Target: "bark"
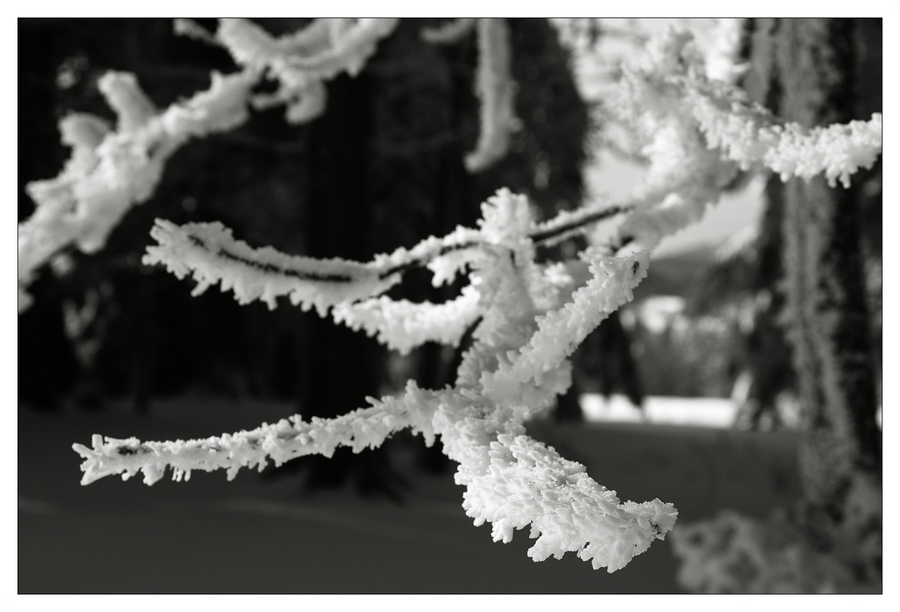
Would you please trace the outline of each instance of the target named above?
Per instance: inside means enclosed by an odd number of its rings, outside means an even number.
[[[805,182],[796,178],[785,185],[784,238],[783,264],[785,269],[786,327],[793,350],[805,437],[801,453],[807,524],[815,541],[824,548],[834,548],[848,534],[842,533],[850,523],[847,513],[849,491],[860,474],[881,488],[881,434],[876,422],[876,396],[864,282],[864,263],[862,253],[860,192],[858,179],[849,189],[829,187],[822,177]],[[857,22],[846,19],[782,19],[775,27],[773,57],[781,94],[780,114],[786,119],[811,127],[862,118],[854,115],[858,85],[855,79]]]

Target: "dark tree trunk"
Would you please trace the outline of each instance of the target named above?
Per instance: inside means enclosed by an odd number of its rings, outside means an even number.
[[[311,163],[312,191],[308,205],[308,251],[310,256],[320,258],[338,257],[366,262],[372,255],[370,230],[372,208],[367,200],[368,146],[370,130],[370,109],[366,75],[353,78],[343,75],[328,83],[328,105],[324,115],[312,123]],[[305,316],[304,377],[301,393],[300,412],[305,417],[334,417],[364,406],[366,396],[379,396],[383,352],[373,339],[311,312]],[[353,472],[357,487],[364,492],[380,492],[396,496],[385,448],[381,447],[356,456],[348,449],[339,449],[332,458],[312,457],[306,463],[312,467],[307,485],[313,488],[341,485]]]
[[[865,298],[864,267],[861,245],[861,201],[858,176],[853,184],[849,189],[829,187],[824,179],[792,180],[785,186],[784,249],[788,330],[798,382],[805,437],[801,452],[807,524],[816,543],[834,550],[838,542],[864,538],[866,534],[845,532],[855,526],[847,512],[849,492],[860,475],[881,488],[881,435],[876,422],[875,378],[871,358],[869,320]],[[780,112],[784,118],[811,127],[863,118],[855,116],[857,87],[855,47],[858,23],[847,19],[780,19],[774,34],[774,59],[782,95]]]
[[[754,314],[753,327],[747,339],[747,367],[752,380],[747,396],[748,418],[753,429],[758,428],[765,413],[771,415],[773,426],[780,422],[776,403],[780,392],[796,389],[790,347],[778,322],[785,307],[785,293],[779,286],[785,273],[782,259],[784,244],[783,236],[785,185],[778,175],[768,177],[764,191],[765,206],[756,243],[756,266],[751,288],[758,298]],[[761,103],[778,116],[781,111],[783,94],[773,57],[775,39],[771,32],[778,23],[776,19],[756,19],[751,22],[749,59],[753,67],[742,84],[753,99]]]

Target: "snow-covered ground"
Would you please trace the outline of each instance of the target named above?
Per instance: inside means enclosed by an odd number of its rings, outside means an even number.
[[[474,527],[462,508],[462,488],[454,484],[452,471],[433,476],[415,468],[415,447],[400,445],[391,460],[409,484],[403,503],[361,498],[350,488],[303,495],[298,477],[268,480],[245,470],[229,483],[223,473],[196,473],[188,483],[164,480],[149,488],[135,479],[107,478],[88,486],[80,486],[79,458],[71,448],[73,442],[88,443],[93,433],[117,437],[137,436],[144,440],[202,437],[250,427],[288,415],[291,405],[199,397],[154,402],[149,417],[139,418],[129,406],[110,407],[103,413],[18,411],[18,588],[20,593],[677,593],[676,564],[668,541],[658,542],[626,568],[613,574],[595,570],[571,554],[535,564],[525,553],[531,542],[526,531],[517,532],[511,544],[492,543],[489,525]],[[676,504],[682,524],[712,516],[719,508],[731,508],[763,518],[775,507],[792,504],[800,491],[794,432],[754,433],[722,428],[727,402],[674,398],[651,398],[647,405],[648,422],[636,423],[637,415],[615,399],[605,408],[589,395],[584,401],[588,424],[557,424],[546,418],[529,424],[529,432],[571,459],[583,463],[597,481],[617,491],[620,498],[641,502],[655,498]],[[669,426],[678,409],[691,425]]]
[[[646,423],[717,428],[731,428],[737,415],[738,406],[729,398],[695,398],[650,396],[645,398],[643,409],[638,409],[623,395],[614,395],[607,399],[597,394],[584,394],[579,399],[586,421],[593,422]],[[878,426],[882,426],[882,409],[879,405],[877,415]]]
[[[735,403],[726,398],[702,398],[658,397],[654,396],[646,397],[642,410],[633,406],[625,396],[614,395],[607,399],[597,394],[588,394],[581,396],[580,401],[586,420],[593,422],[642,422],[660,424],[721,428],[729,428],[734,422],[737,410]]]

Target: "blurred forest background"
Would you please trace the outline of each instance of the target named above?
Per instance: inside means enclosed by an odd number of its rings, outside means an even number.
[[[412,378],[426,388],[451,384],[459,352],[429,343],[406,358],[391,354],[372,339],[286,305],[271,312],[262,302],[244,306],[215,289],[193,299],[190,284],[140,262],[155,217],[179,223],[220,220],[251,246],[270,245],[286,253],[362,260],[477,221],[481,203],[501,185],[528,196],[544,219],[583,203],[587,190],[584,169],[597,162],[603,147],[601,103],[579,94],[573,51],[562,44],[558,29],[545,19],[510,19],[517,116],[520,122],[507,157],[483,173],[468,174],[462,160],[478,137],[478,102],[473,91],[477,54],[474,36],[452,45],[430,45],[420,39],[420,29],[441,20],[403,20],[355,79],[342,75],[329,82],[326,114],[306,126],[286,124],[281,108],[257,112],[239,129],[190,143],[174,155],[152,200],[133,209],[111,235],[107,247],[96,255],[62,252],[31,287],[35,303],[18,318],[18,382],[20,403],[34,409],[102,411],[108,402],[127,400],[139,414],[152,415],[154,399],[186,395],[263,398],[290,402],[305,416],[334,416],[362,406],[362,398],[390,393]],[[714,249],[708,245],[655,261],[633,304],[603,323],[576,354],[576,385],[554,412],[559,420],[579,420],[578,393],[624,394],[637,406],[648,396],[732,397],[743,406],[739,425],[750,428],[791,427],[795,381],[790,354],[778,322],[781,309],[781,197],[778,177],[769,181],[762,221]],[[171,19],[40,19],[19,21],[18,217],[21,222],[35,209],[23,187],[30,181],[56,176],[69,154],[59,141],[57,120],[75,110],[114,118],[97,89],[97,79],[107,70],[131,71],[159,108],[208,86],[210,70],[229,72],[236,68],[226,51],[174,34]],[[873,321],[870,333],[880,383],[881,342],[881,163],[861,177],[866,297]],[[857,20],[860,33],[858,119],[881,110],[881,20]],[[368,453],[365,462],[354,462],[349,450],[329,460],[311,457],[294,463],[313,467],[311,484],[337,482],[354,473],[358,482],[390,487],[390,469],[381,450]],[[432,288],[427,274],[411,274],[390,296],[438,302],[454,296],[459,287]],[[617,33],[588,20],[578,61],[588,61]],[[751,95],[772,107],[778,99],[765,74],[751,68],[743,81]],[[764,24],[749,19],[745,57],[757,67],[765,45],[751,43]],[[275,35],[296,30],[308,19],[265,19],[258,22]],[[443,454],[422,452],[425,464],[441,470]],[[214,20],[197,20],[214,31]]]

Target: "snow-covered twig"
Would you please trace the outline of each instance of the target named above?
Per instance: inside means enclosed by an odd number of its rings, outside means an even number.
[[[871,168],[882,151],[882,115],[876,112],[869,121],[855,121],[810,129],[795,123],[780,123],[762,108],[747,105],[696,87],[689,87],[686,92],[694,107],[694,113],[710,146],[719,148],[746,170],[757,163],[779,174],[784,181],[796,176],[807,180],[817,175],[824,174],[830,186],[834,187],[839,180],[846,189],[850,184],[850,176],[862,168]]]
[[[234,239],[231,232],[220,223],[186,224],[180,227],[163,220],[158,220],[150,235],[160,243],[148,248],[142,262],[147,265],[161,263],[180,279],[190,274],[199,282],[192,295],[200,295],[210,286],[220,282],[223,290],[233,290],[238,301],[243,304],[259,299],[267,303],[270,309],[275,309],[277,296],[284,295],[306,310],[314,306],[322,317],[329,306],[348,300],[358,300],[383,292],[399,280],[398,274],[379,277],[384,268],[340,259],[321,260],[305,257],[284,255],[269,247],[253,249],[243,242]]]
[[[330,457],[338,446],[348,446],[359,452],[365,448],[378,447],[392,432],[411,427],[424,436],[429,444],[435,439],[431,427],[431,415],[437,407],[436,393],[419,389],[411,381],[404,396],[377,401],[371,398],[372,407],[354,411],[333,419],[314,418],[307,423],[297,416],[251,430],[199,440],[160,442],[142,442],[134,438],[122,440],[93,435],[91,448],[78,444],[72,446],[84,459],[82,484],[89,484],[106,476],[120,474],[126,480],[140,471],[144,473],[144,483],[150,486],[162,478],[167,468],[172,468],[174,480],[188,480],[192,471],[227,470],[229,480],[233,479],[242,467],[263,469],[271,459],[277,466],[291,459],[310,454],[319,454]]]

